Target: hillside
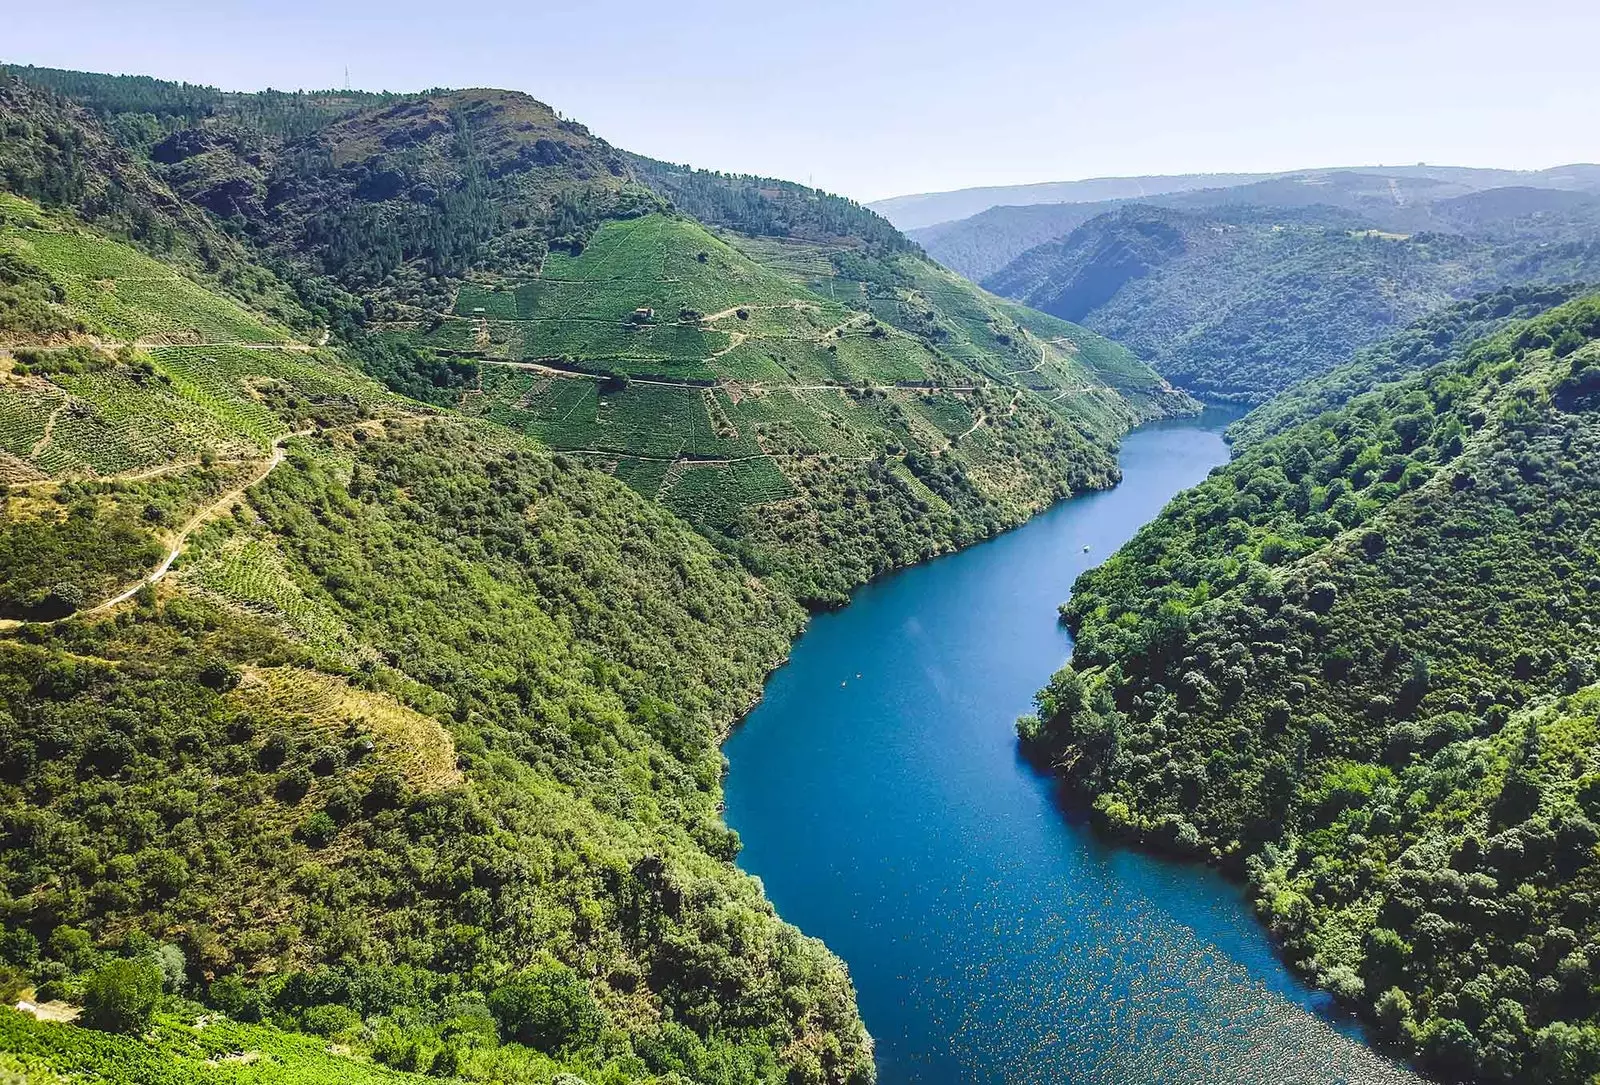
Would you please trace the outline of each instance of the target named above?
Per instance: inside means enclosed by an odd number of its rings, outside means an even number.
[[[1481,235],[1435,232],[1404,234],[1378,230],[1341,209],[1316,205],[1298,209],[1239,207],[1190,212],[1131,205],[1098,217],[1064,237],[1032,249],[986,281],[987,288],[1068,320],[1077,321],[1126,345],[1171,381],[1206,396],[1258,404],[1307,377],[1315,376],[1433,310],[1498,286],[1600,279],[1600,242],[1582,216],[1560,245],[1530,235],[1510,244]]]
[[[840,604],[852,587],[880,572],[996,533],[1069,493],[1115,481],[1114,438],[1134,423],[1192,405],[1131,356],[1085,330],[1023,313],[936,268],[882,218],[852,202],[773,179],[732,177],[628,156],[524,94],[475,89],[396,99],[333,112],[298,136],[249,121],[254,111],[235,101],[147,144],[151,172],[235,233],[297,290],[304,309],[393,389],[517,429],[581,456],[683,515],[756,574],[774,577],[810,607]],[[132,110],[149,108],[150,89],[124,88]],[[113,92],[97,82],[94,101],[109,111]],[[181,103],[189,92],[169,83],[164,93]]]
[[[1374,387],[1429,368],[1513,321],[1528,320],[1587,292],[1583,286],[1563,285],[1508,287],[1447,306],[1425,316],[1394,335],[1357,353],[1350,361],[1296,385],[1258,407],[1228,428],[1228,440],[1238,449],[1311,420],[1346,403]]]
[[[1116,477],[1107,439],[1136,421],[1183,405],[1130,356],[1082,330],[1030,316],[1028,328],[1004,307],[910,255],[877,266],[888,280],[868,283],[844,277],[805,247],[714,236],[690,220],[657,215],[605,225],[578,257],[555,253],[533,281],[479,280],[461,288],[452,319],[386,330],[412,343],[461,344],[480,362],[480,381],[460,401],[461,410],[515,427],[602,466],[696,523],[760,573],[775,575],[808,602],[837,603],[851,586],[887,568],[938,553],[1007,527],[1068,492],[1106,485]],[[773,260],[808,258],[817,266],[788,278],[747,256]]]
[[[0,641],[3,820],[0,882],[6,961],[52,997],[80,998],[86,978],[117,956],[176,946],[179,986],[236,1016],[346,1034],[357,1050],[394,1066],[497,1080],[534,1080],[564,1065],[631,1076],[715,1064],[739,1080],[766,1080],[796,1066],[821,1081],[871,1078],[870,1051],[840,962],[775,919],[755,884],[730,865],[738,842],[719,822],[720,739],[800,629],[801,611],[629,488],[511,432],[418,406],[161,264],[14,197],[4,198],[0,256],[59,322],[47,333],[7,320],[0,405],[5,477],[0,612],[13,635]],[[577,1025],[526,1032],[501,1006],[518,983],[558,993]]]
[[[1591,468],[1600,456],[1600,298],[1589,296],[1509,326],[1424,370],[1329,403],[1332,410],[1258,430],[1231,464],[1173,502],[1122,551],[1080,579],[1062,614],[1078,639],[1071,666],[1054,677],[1018,730],[1032,753],[1057,767],[1103,827],[1155,846],[1209,858],[1248,876],[1258,909],[1292,962],[1373,1021],[1386,1037],[1446,1079],[1578,1081],[1600,1071],[1600,1013],[1588,950],[1600,937],[1592,904],[1596,867],[1597,627],[1596,529],[1600,514]]]
[[[1066,235],[1092,219],[1115,208],[1115,202],[1102,201],[1090,203],[1055,203],[1020,206],[997,206],[966,218],[909,231],[909,235],[936,261],[976,282],[980,282],[999,271],[1030,249]]]

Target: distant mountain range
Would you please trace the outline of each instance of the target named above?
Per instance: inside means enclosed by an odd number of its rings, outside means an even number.
[[[1340,173],[1358,173],[1402,180],[1431,181],[1472,190],[1518,185],[1562,189],[1593,189],[1600,185],[1600,165],[1574,164],[1533,171],[1417,164],[1412,166],[1336,167],[1261,173],[1210,173],[1093,178],[1073,181],[982,187],[890,197],[866,205],[907,233],[971,217],[991,208],[1146,199],[1163,195],[1209,189],[1222,189],[1287,178],[1320,177]]]
[[[1205,396],[1260,402],[1439,307],[1500,286],[1600,280],[1600,166],[1568,166],[1534,173],[1421,166],[1383,171],[1336,169],[1263,177],[1228,186],[1183,189],[1130,199],[992,207],[968,218],[909,232],[930,256],[999,294],[1123,342],[1170,380]],[[1152,178],[1149,188],[1190,178]]]

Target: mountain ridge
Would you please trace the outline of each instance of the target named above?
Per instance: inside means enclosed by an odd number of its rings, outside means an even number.
[[[1483,187],[1498,187],[1516,182],[1545,179],[1554,187],[1594,188],[1600,184],[1600,166],[1593,163],[1569,163],[1540,169],[1522,170],[1461,166],[1333,166],[1258,172],[1138,175],[1016,185],[988,186],[890,197],[868,203],[904,230],[919,230],[952,223],[997,207],[1060,203],[1097,202],[1115,199],[1137,199],[1194,190],[1222,188],[1301,175],[1360,173],[1461,183],[1476,181]]]
[[[1600,280],[1600,200],[1584,197],[1555,217],[1523,214],[1520,200],[1492,202],[1472,232],[1429,230],[1406,233],[1374,226],[1362,211],[1316,203],[1291,207],[1242,204],[1194,209],[1133,204],[1118,207],[1026,252],[986,280],[986,287],[1124,342],[1168,377],[1202,395],[1258,404],[1307,377],[1316,375],[1432,310],[1501,285],[1542,285]]]

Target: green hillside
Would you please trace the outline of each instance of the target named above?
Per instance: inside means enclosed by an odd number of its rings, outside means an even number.
[[[414,346],[471,356],[480,378],[456,403],[464,413],[497,421],[582,456],[685,516],[760,573],[776,575],[808,603],[840,603],[851,586],[888,568],[937,553],[1012,525],[1065,493],[1106,484],[1115,477],[1108,440],[1139,420],[1184,407],[1184,402],[1125,352],[1080,329],[1032,315],[1037,333],[1017,321],[1015,310],[910,255],[875,261],[849,252],[877,281],[848,277],[829,260],[804,269],[789,251],[807,244],[714,235],[692,220],[658,213],[602,225],[580,253],[551,252],[533,279],[478,275],[459,288],[450,317],[385,326],[380,334]]]
[[[1,75],[0,380],[0,987],[84,1015],[78,1024],[0,1020],[0,1070],[48,1081],[91,1068],[107,1080],[385,1080],[412,1071],[472,1081],[870,1082],[873,1055],[842,963],[773,915],[720,818],[721,739],[783,659],[810,606],[834,604],[871,575],[994,534],[1069,493],[1115,481],[1114,440],[1136,422],[1193,407],[1129,352],[1083,329],[1003,302],[933,265],[869,211],[804,190],[638,163],[526,96],[480,90],[413,96],[240,96],[156,81],[30,71],[34,85]]]
[[[506,429],[419,406],[353,371],[337,350],[311,347],[184,275],[55,213],[6,197],[0,251],[10,273],[0,351],[0,435],[5,440],[0,588],[0,826],[0,977],[78,1004],[116,960],[177,959],[167,984],[239,1019],[337,1036],[351,1056],[319,1069],[320,1044],[206,1028],[193,1043],[269,1050],[268,1062],[234,1072],[199,1061],[166,1067],[173,1080],[387,1080],[373,1062],[473,1080],[542,1081],[561,1070],[625,1081],[680,1071],[704,1080],[870,1080],[871,1052],[841,963],[776,919],[754,883],[731,865],[738,841],[719,821],[720,738],[785,654],[803,614],[785,594],[755,581],[683,523],[623,485]],[[88,1066],[141,1082],[150,1049],[7,1017],[0,1058],[43,1080]],[[556,998],[564,1025],[528,1026],[514,1006]]]
[[[196,102],[195,89],[34,73],[30,76],[111,114],[115,131],[157,131],[123,152],[144,155],[153,178],[224,226],[297,290],[303,336],[330,334],[391,389],[509,427],[585,459],[684,516],[757,575],[772,577],[809,606],[837,605],[869,577],[1010,528],[1060,496],[1115,482],[1114,439],[1133,424],[1194,406],[1136,359],[1089,332],[1005,304],[930,263],[885,221],[853,202],[780,181],[703,172],[627,155],[526,95],[480,89],[353,103],[312,95],[290,116],[228,96]]]
[[[1204,396],[1259,404],[1442,307],[1506,285],[1578,282],[1600,278],[1600,250],[1592,240],[1600,202],[1584,197],[1593,210],[1556,222],[1538,219],[1508,232],[1480,221],[1468,229],[1400,231],[1360,210],[1330,206],[1237,205],[1187,211],[1132,204],[1107,213],[1025,253],[985,280],[985,287],[1048,313],[1081,323],[1124,344],[1173,382]]]
[[[1393,381],[1435,365],[1511,322],[1529,319],[1587,292],[1579,285],[1506,287],[1432,312],[1398,333],[1356,354],[1350,361],[1292,387],[1258,407],[1230,427],[1227,436],[1237,447],[1259,441],[1337,408],[1379,384]]]
[[[1332,410],[1256,430],[1233,463],[1175,501],[1118,554],[1080,579],[1062,613],[1078,640],[1072,661],[1038,697],[1039,714],[1018,722],[1026,746],[1060,770],[1105,828],[1160,847],[1211,859],[1248,876],[1260,912],[1293,963],[1375,1022],[1387,1038],[1447,1079],[1577,1081],[1600,1071],[1600,1012],[1588,949],[1600,938],[1593,902],[1600,811],[1594,786],[1600,606],[1593,465],[1600,460],[1600,298],[1585,297],[1508,327],[1422,371],[1331,402]]]

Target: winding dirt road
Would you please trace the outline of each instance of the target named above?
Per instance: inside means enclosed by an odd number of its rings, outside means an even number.
[[[86,608],[65,616],[34,624],[52,625],[89,615],[104,613],[129,600],[146,585],[158,582],[170,571],[191,535],[201,526],[229,509],[247,490],[265,480],[286,458],[285,443],[292,438],[309,435],[310,430],[287,433],[274,441],[271,454],[258,471],[189,518],[183,525],[160,563],[150,572],[117,594],[92,607]],[[14,629],[25,623],[13,619],[0,619],[0,630]]]

